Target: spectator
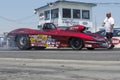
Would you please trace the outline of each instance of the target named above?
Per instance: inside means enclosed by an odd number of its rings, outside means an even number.
[[[111,13],[109,11],[107,14],[106,12],[106,17],[102,25],[104,27],[105,27],[106,34],[106,38],[107,38],[110,44],[109,48],[107,49],[113,49],[114,47],[113,42],[112,44],[113,31],[114,23],[114,19],[115,18],[111,17]]]

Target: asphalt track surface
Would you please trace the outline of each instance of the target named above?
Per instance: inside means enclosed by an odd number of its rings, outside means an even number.
[[[68,48],[67,50],[67,48],[57,49],[53,49],[37,50],[21,50],[14,48],[16,49],[1,49],[0,52],[0,58],[21,58],[36,59],[56,59],[60,60],[58,59],[62,60],[60,59],[65,60],[88,60],[103,61],[119,61],[120,59],[120,49],[118,48],[110,50],[106,49],[102,49],[88,50],[87,49],[79,50],[76,51]]]
[[[22,51],[18,49],[0,49],[0,80],[120,80],[120,49],[106,50],[108,49],[96,49],[91,51],[89,50],[84,49],[80,51],[75,51],[71,49],[66,49],[55,49],[37,50],[26,50]]]

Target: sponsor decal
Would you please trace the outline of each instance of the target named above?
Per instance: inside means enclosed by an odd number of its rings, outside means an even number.
[[[51,37],[53,36],[47,35],[42,35],[38,34],[40,35],[32,35],[28,36],[30,37],[31,46],[37,46],[50,47],[59,47],[60,43],[61,42],[57,42],[54,38]]]

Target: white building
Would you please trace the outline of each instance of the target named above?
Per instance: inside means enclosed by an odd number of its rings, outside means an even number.
[[[52,22],[59,27],[63,27],[79,24],[84,25],[88,27],[92,27],[92,7],[96,6],[96,4],[90,3],[78,2],[70,1],[62,0],[58,0],[58,1],[50,3],[49,3],[46,5],[39,8],[35,9],[35,11],[39,16],[39,25],[43,25],[41,24],[48,22]]]

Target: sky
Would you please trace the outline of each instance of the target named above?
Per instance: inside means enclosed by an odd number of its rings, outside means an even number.
[[[34,14],[34,9],[38,8],[45,5],[46,4],[50,2],[53,2],[57,0],[0,0],[0,34],[2,34],[4,32],[8,32],[12,30],[17,28],[21,28],[25,27],[30,28],[37,29],[38,21],[38,15]],[[115,20],[115,26],[120,28],[120,4],[97,4],[97,6],[95,7],[93,7],[92,15],[93,15],[92,17],[94,25],[96,22],[96,27],[101,27],[101,25],[105,17],[106,12],[109,12],[109,10],[112,14],[112,16]],[[71,1],[85,2],[90,3],[120,3],[120,0],[68,0]]]

